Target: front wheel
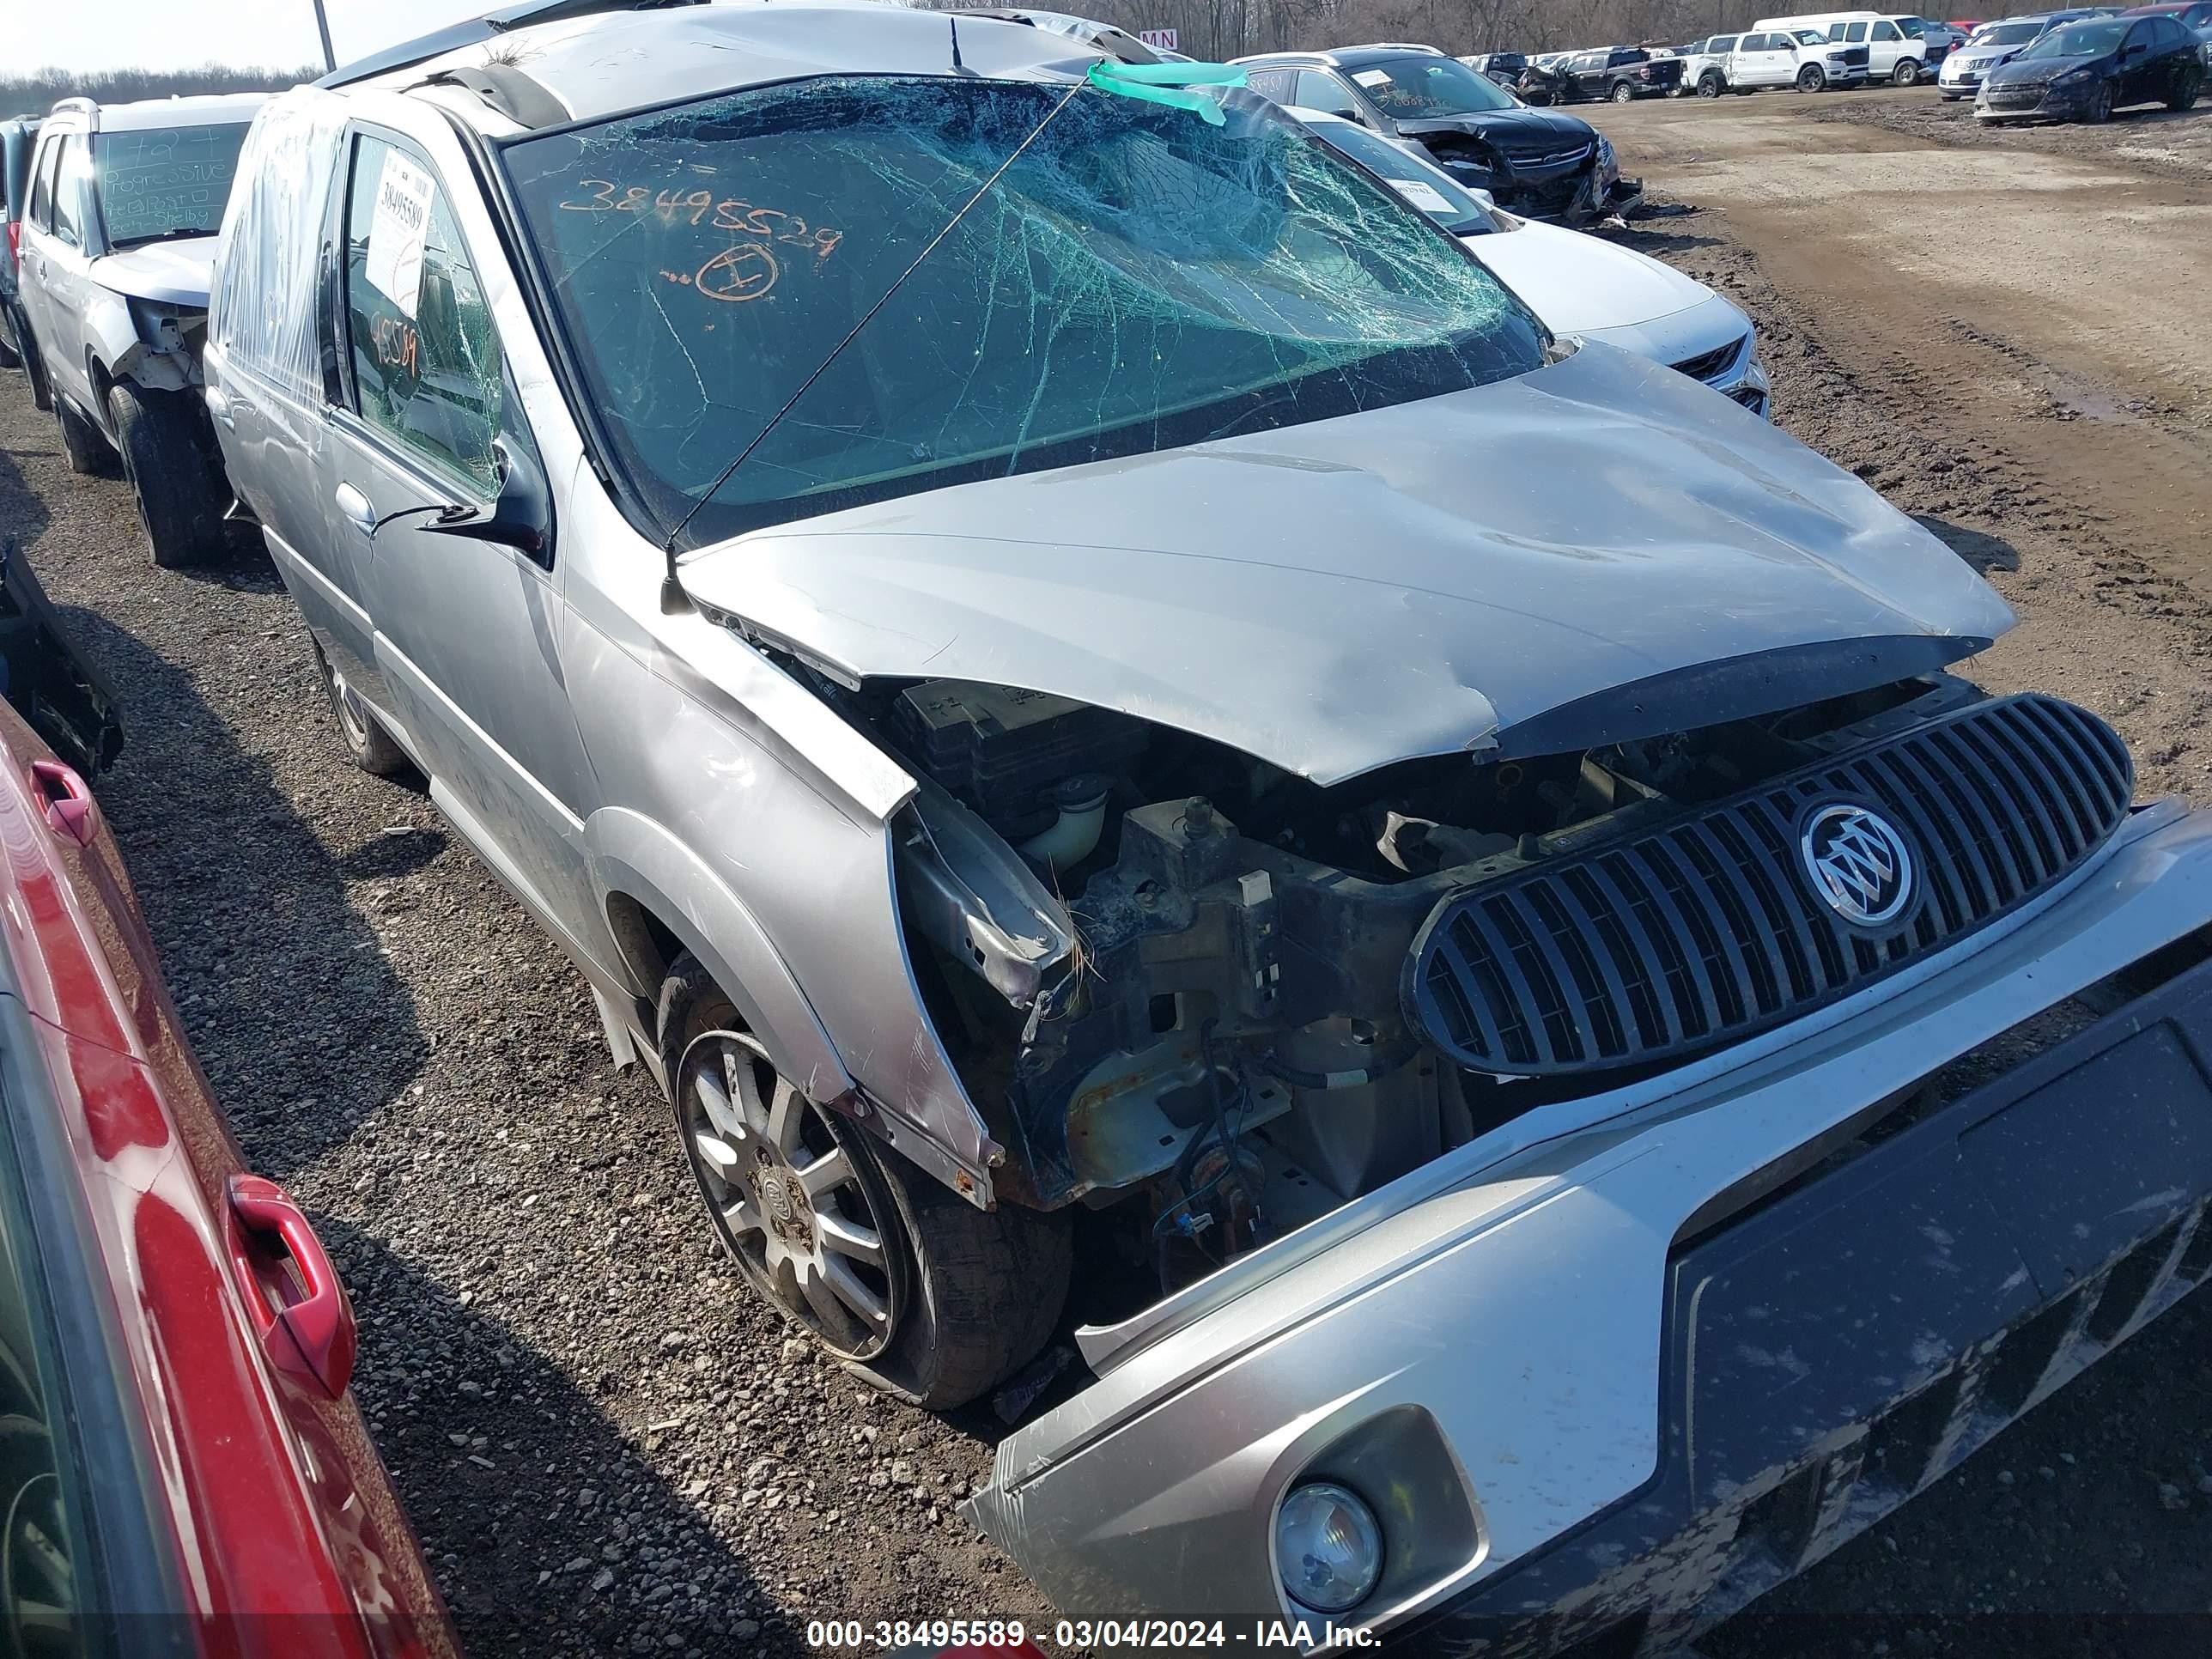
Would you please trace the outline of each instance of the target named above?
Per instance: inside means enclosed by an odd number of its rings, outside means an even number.
[[[661,1049],[684,1152],[720,1240],[756,1294],[864,1380],[924,1409],[947,1411],[980,1396],[1032,1358],[1050,1337],[1066,1298],[1073,1255],[1066,1218],[1011,1207],[980,1212],[798,1089],[742,1024],[734,1004],[688,953],[673,964],[660,996]]]
[[[1826,87],[1825,72],[1817,65],[1808,64],[1802,68],[1796,78],[1796,88],[1802,93],[1810,94],[1820,91]]]
[[[21,367],[24,361],[17,340],[15,314],[13,307],[0,301],[0,369],[9,369]]]
[[[1615,85],[1610,95],[1611,100],[1617,105],[1626,105],[1633,101],[1636,94],[1633,88],[1625,82]]]
[[[2084,117],[2085,121],[2091,125],[2104,125],[2111,119],[2114,106],[2114,97],[2111,83],[2106,82],[2098,87]]]
[[[2185,73],[2175,92],[2166,101],[2166,108],[2176,112],[2185,112],[2194,106],[2202,91],[2203,76],[2197,70],[2191,70]]]
[[[1910,88],[1917,84],[1920,76],[1920,65],[1917,60],[1905,58],[1899,61],[1893,70],[1892,78],[1893,84],[1899,88]]]
[[[125,476],[131,489],[152,563],[166,570],[208,563],[228,550],[229,533],[222,515],[226,503],[221,466],[204,411],[188,392],[157,391],[125,381],[110,389],[108,407]]]
[[[1695,91],[1698,97],[1707,99],[1717,99],[1725,88],[1723,77],[1718,73],[1709,73],[1700,77]]]

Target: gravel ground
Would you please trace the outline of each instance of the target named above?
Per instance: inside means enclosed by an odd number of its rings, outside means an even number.
[[[198,579],[148,568],[119,483],[69,475],[53,429],[12,375],[0,381],[0,532],[21,538],[70,628],[121,695],[130,730],[124,762],[99,784],[194,1041],[252,1158],[308,1206],[351,1285],[364,1328],[356,1387],[471,1653],[798,1653],[809,1617],[1051,1616],[1036,1591],[956,1517],[952,1501],[988,1473],[992,1421],[922,1418],[866,1395],[749,1304],[696,1218],[664,1105],[648,1081],[611,1071],[582,982],[416,792],[366,778],[343,763],[295,613],[260,555]],[[1725,1656],[1809,1650],[2003,1656],[2031,1650],[2173,1651],[2205,1636],[2212,1541],[2212,1400],[2201,1379],[2212,1316],[2196,1298],[1907,1510],[1715,1634]],[[1916,379],[1870,371],[1821,284],[1778,282],[1746,215],[1698,214],[1635,239],[1734,295],[1763,326],[1785,424],[1891,494],[2005,587],[2027,623],[1984,663],[1994,684],[2047,685],[2117,719],[2142,758],[2145,787],[2212,798],[2203,731],[2212,610],[2197,582],[2198,529],[2177,520],[2166,540],[2115,532],[2110,502],[2048,488],[2041,427],[1989,408],[1955,420],[1945,398],[1946,334]],[[2202,486],[2181,447],[2159,450],[2177,491]],[[2203,410],[2178,404],[2160,441],[2183,446]],[[1879,261],[1839,233],[1833,246],[1793,257]]]

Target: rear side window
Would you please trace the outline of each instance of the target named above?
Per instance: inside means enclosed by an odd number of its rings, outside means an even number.
[[[482,286],[443,193],[424,160],[378,137],[362,135],[356,143],[349,194],[345,285],[347,329],[359,413],[363,420],[409,450],[489,494],[498,483],[491,442],[501,428],[504,397],[503,356]]]
[[[52,231],[52,182],[61,146],[59,138],[50,140],[41,147],[35,161],[35,177],[31,193],[27,216],[31,223],[42,230]]]
[[[1278,103],[1288,104],[1295,101],[1291,95],[1293,76],[1291,71],[1277,69],[1266,70],[1254,69],[1248,72],[1248,87],[1255,93]]]
[[[1737,37],[1716,37],[1706,44],[1705,50],[1711,53],[1724,53],[1735,50]]]

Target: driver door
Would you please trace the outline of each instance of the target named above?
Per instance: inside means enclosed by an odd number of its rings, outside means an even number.
[[[441,507],[488,509],[501,483],[495,440],[534,453],[475,264],[431,164],[411,143],[361,130],[351,139],[341,274],[347,404],[334,413],[325,484],[332,536],[353,538],[381,687],[429,775],[434,799],[507,881],[570,939],[592,936],[597,908],[581,845],[582,821],[598,801],[573,716],[558,650],[560,597],[550,552],[543,564],[517,550],[434,529]]]

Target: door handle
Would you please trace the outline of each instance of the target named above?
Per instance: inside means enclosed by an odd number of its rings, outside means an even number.
[[[359,489],[349,483],[341,483],[337,488],[334,497],[335,504],[341,514],[365,536],[374,536],[377,521],[373,505]]]
[[[75,769],[58,760],[43,758],[32,761],[27,769],[33,792],[41,804],[46,824],[55,835],[79,848],[88,848],[99,833],[100,821],[96,804],[88,785]]]
[[[357,1349],[357,1323],[348,1297],[323,1244],[295,1202],[280,1185],[264,1177],[238,1173],[229,1179],[228,1194],[235,1226],[231,1249],[241,1278],[247,1309],[270,1363],[278,1370],[337,1399],[343,1396],[349,1382]],[[307,1290],[305,1298],[273,1308],[248,1241],[256,1236],[279,1239],[297,1267]]]

